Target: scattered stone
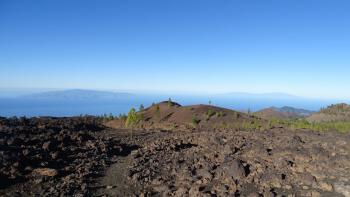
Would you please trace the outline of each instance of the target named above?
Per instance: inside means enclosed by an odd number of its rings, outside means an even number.
[[[321,197],[321,194],[319,192],[315,191],[312,191],[308,193],[308,196],[313,197]]]
[[[329,192],[333,190],[333,189],[332,185],[325,182],[319,182],[318,184],[320,189],[325,191],[329,191]]]
[[[57,170],[48,168],[37,168],[33,170],[33,173],[36,175],[45,176],[52,177],[57,175],[58,174]]]
[[[346,197],[350,197],[350,184],[345,185],[347,184],[340,182],[337,183],[335,183],[334,186],[334,190],[339,193],[344,195]]]
[[[49,141],[47,142],[45,142],[42,147],[43,150],[48,151],[50,147],[51,142]]]

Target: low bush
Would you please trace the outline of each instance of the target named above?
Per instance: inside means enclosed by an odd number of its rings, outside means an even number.
[[[206,118],[207,121],[213,116],[217,113],[216,112],[210,109],[209,109],[206,114],[207,117]]]
[[[200,123],[200,119],[196,118],[198,117],[193,116],[192,119],[192,124],[194,125],[198,125]]]
[[[142,114],[136,112],[135,108],[131,108],[128,114],[125,125],[127,127],[134,125],[138,123],[142,120]]]
[[[304,119],[288,120],[281,120],[275,119],[269,121],[269,127],[284,126],[294,130],[301,129],[308,129],[321,132],[334,131],[345,133],[350,132],[350,122],[341,121],[321,122],[308,122],[308,121]]]

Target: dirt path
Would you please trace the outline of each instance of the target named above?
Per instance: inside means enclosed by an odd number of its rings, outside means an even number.
[[[97,190],[96,195],[97,196],[122,196],[120,197],[129,196],[133,196],[134,193],[139,190],[137,186],[135,185],[131,185],[128,180],[127,178],[128,174],[127,175],[128,171],[126,170],[132,159],[130,155],[127,155],[129,156],[119,158],[117,163],[110,166],[105,175],[100,181],[99,183],[101,187]]]
[[[102,177],[97,180],[97,185],[95,185],[96,190],[93,196],[121,196],[119,197],[135,196],[135,194],[138,194],[142,187],[136,183],[131,183],[130,178],[128,178],[128,172],[129,174],[128,167],[132,164],[133,160],[132,151],[136,150],[142,147],[138,147],[135,142],[139,137],[143,135],[143,132],[138,132],[135,136],[130,134],[130,130],[111,130],[106,132],[104,135],[109,137],[123,141],[123,143],[128,143],[134,145],[130,145],[129,149],[124,150],[124,156],[118,156],[115,163],[110,166],[106,171],[103,177]]]

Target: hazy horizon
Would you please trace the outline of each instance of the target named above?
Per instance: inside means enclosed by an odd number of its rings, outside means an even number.
[[[78,88],[23,88],[25,87],[20,88],[0,87],[0,97],[12,97],[28,95],[32,94],[41,93],[72,90],[100,91],[103,92],[127,93],[138,95],[170,95],[168,96],[174,95],[197,96],[228,96],[231,94],[243,94],[260,96],[267,95],[286,96],[295,97],[301,99],[329,100],[342,100],[346,102],[350,100],[350,98],[325,97],[302,96],[293,94],[286,92],[255,92],[239,91],[217,92],[201,92],[171,91],[152,91],[146,90],[124,89],[100,89]]]
[[[0,90],[0,116],[4,116],[8,117],[13,116],[77,116],[81,114],[98,115],[107,114],[111,113],[115,115],[122,113],[127,113],[132,107],[137,109],[140,105],[149,106],[154,103],[168,100],[170,98],[174,101],[182,105],[187,105],[208,104],[239,111],[256,111],[271,107],[282,107],[287,106],[295,108],[317,111],[332,104],[347,102],[350,100],[338,99],[317,99],[307,98],[281,93],[274,93],[256,94],[240,92],[235,92],[219,94],[187,94],[165,93],[149,93],[151,92],[140,93],[121,91],[103,91],[74,89],[72,90],[58,90],[50,91],[46,89],[41,91],[28,91],[12,92],[10,91],[6,94]]]

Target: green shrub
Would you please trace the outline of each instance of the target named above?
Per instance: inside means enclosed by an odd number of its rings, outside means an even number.
[[[220,128],[222,129],[226,129],[228,126],[226,122],[225,121],[221,123]]]
[[[200,119],[196,118],[198,117],[193,116],[192,119],[192,124],[194,125],[198,125],[200,123]]]
[[[217,113],[216,112],[210,109],[209,109],[206,114],[207,118],[205,119],[208,120],[213,116]]]
[[[217,117],[221,117],[224,116],[223,112],[221,111],[217,113],[216,112]]]
[[[133,108],[131,108],[128,114],[125,125],[127,127],[134,125],[138,123],[142,120],[142,114],[135,112],[137,111]]]
[[[207,115],[210,117],[214,116],[216,113],[216,112],[210,109],[207,111]]]
[[[304,119],[288,120],[282,120],[274,119],[269,121],[269,124],[270,128],[278,126],[281,126],[289,128],[293,130],[304,129],[308,129],[321,132],[334,131],[345,133],[350,132],[350,122],[341,121],[327,122],[308,122],[308,121]]]

